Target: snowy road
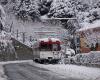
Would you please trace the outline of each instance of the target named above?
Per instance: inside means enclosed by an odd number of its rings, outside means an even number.
[[[100,80],[100,68],[89,67],[74,65],[68,64],[64,65],[66,64],[57,64],[53,65],[51,64],[45,65],[34,63],[30,63],[31,65],[35,65],[35,66],[47,69],[60,75],[61,76],[65,77],[66,79],[67,80],[69,77],[69,80],[70,80],[70,78],[76,79],[79,80]]]
[[[81,80],[79,79],[67,78],[63,76],[58,75],[58,74],[48,70],[40,67],[36,67],[36,66],[25,63],[19,63],[21,64],[16,63],[18,64],[9,64],[5,65],[4,69],[5,67],[5,71],[8,77],[8,80]]]
[[[68,65],[62,64],[54,64],[56,65],[48,64],[40,64],[36,63],[31,60],[23,60],[19,61],[12,61],[4,62],[0,62],[0,80],[8,80],[6,79],[11,80],[100,80],[100,68],[95,68],[82,66],[72,65],[66,64]],[[5,74],[4,72],[5,70]]]

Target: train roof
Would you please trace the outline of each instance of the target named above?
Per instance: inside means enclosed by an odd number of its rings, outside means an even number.
[[[43,38],[38,40],[41,41],[47,42],[51,40],[52,42],[56,42],[57,41],[61,42],[60,39],[56,38]]]

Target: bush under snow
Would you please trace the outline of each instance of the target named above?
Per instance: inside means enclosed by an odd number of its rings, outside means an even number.
[[[88,63],[99,63],[100,65],[100,51],[90,51],[92,52],[81,54],[77,54],[74,58],[75,63],[83,63],[81,64]]]

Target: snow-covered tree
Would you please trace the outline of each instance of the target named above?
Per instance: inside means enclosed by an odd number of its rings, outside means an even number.
[[[16,57],[15,55],[16,53],[14,47],[12,44],[11,35],[10,33],[6,33],[5,31],[1,31],[0,36],[0,60],[11,60],[11,56],[13,56],[13,61]]]
[[[40,15],[38,8],[39,8],[38,5],[38,1],[36,0],[15,0],[13,8],[14,12],[17,17],[22,19],[23,20],[27,20],[32,19],[34,22],[34,20],[38,20]]]
[[[69,1],[65,0],[54,0],[51,5],[50,12],[49,10],[48,16],[51,17],[60,17],[61,18],[66,17],[70,17],[74,16],[74,12],[73,7]]]
[[[48,13],[50,9],[52,1],[53,0],[41,0],[39,4],[39,11],[41,15],[44,15]]]
[[[79,18],[80,20],[80,16],[78,14],[79,12],[88,11],[89,7],[88,4],[82,3],[81,1],[77,0],[54,0],[51,5],[50,12],[49,10],[48,17],[52,17],[57,18],[55,17],[60,18],[76,18],[77,16],[77,20],[65,20],[61,20],[63,26],[67,29],[68,29],[69,32],[73,34],[73,32],[75,32],[77,28],[78,30],[79,25],[78,24],[79,19],[78,21]]]
[[[6,18],[5,12],[2,6],[0,4],[0,30],[4,30],[3,29],[5,22],[5,16]]]
[[[4,5],[6,5],[8,2],[8,0],[0,0],[0,3]]]
[[[100,18],[100,6],[99,5],[100,1],[99,0],[93,1],[94,0],[91,0],[87,1],[87,5],[86,2],[84,4],[82,0],[83,7],[83,11],[79,11],[77,14],[78,17],[81,23],[83,22],[92,23],[96,20],[99,20]],[[85,10],[84,11],[84,9],[85,9]]]

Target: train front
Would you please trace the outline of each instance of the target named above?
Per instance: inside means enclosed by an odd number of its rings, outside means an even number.
[[[40,60],[44,61],[45,60],[51,62],[49,61],[54,62],[55,62],[59,60],[60,60],[61,56],[61,51],[60,53],[61,49],[61,45],[60,47],[61,43],[61,41],[59,39],[55,38],[42,38],[44,39],[39,39],[39,44],[40,56]]]

